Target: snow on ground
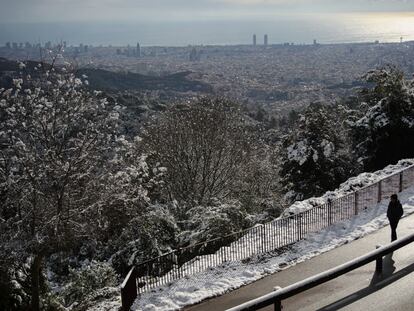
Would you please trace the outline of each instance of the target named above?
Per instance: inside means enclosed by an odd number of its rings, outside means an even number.
[[[185,306],[199,302],[207,298],[217,296],[255,281],[267,275],[281,270],[313,257],[368,234],[388,225],[388,221],[386,217],[386,212],[388,201],[384,200],[374,207],[367,209],[350,219],[333,225],[316,233],[309,234],[305,239],[294,244],[285,252],[281,254],[268,254],[253,258],[247,262],[229,262],[218,267],[212,268],[193,276],[172,282],[170,286],[165,286],[143,294],[137,299],[132,310],[154,311],[177,310]],[[399,195],[404,208],[405,216],[414,213],[414,187],[410,187]],[[391,169],[379,178],[399,170],[398,168]],[[366,179],[375,179],[375,176],[368,175]]]

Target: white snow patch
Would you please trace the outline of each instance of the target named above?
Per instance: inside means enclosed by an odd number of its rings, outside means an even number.
[[[291,160],[295,161],[299,163],[299,165],[303,165],[306,161],[308,156],[307,139],[302,140],[304,141],[300,141],[292,145],[287,148],[288,155],[288,159]]]
[[[325,139],[323,139],[321,145],[323,147],[323,151],[325,158],[329,158],[332,154],[335,148],[334,149],[334,144]]]

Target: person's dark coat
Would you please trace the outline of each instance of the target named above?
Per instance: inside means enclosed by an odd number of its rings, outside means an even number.
[[[397,201],[391,201],[388,206],[387,212],[387,216],[391,224],[399,221],[403,214],[403,209],[401,204],[399,200],[395,200]]]

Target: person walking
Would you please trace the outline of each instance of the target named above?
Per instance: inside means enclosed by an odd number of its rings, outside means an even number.
[[[403,209],[401,204],[398,198],[397,194],[393,194],[390,198],[391,199],[387,210],[387,217],[388,217],[391,228],[391,242],[396,240],[397,238],[397,234],[396,230],[398,225],[398,223],[403,214]]]

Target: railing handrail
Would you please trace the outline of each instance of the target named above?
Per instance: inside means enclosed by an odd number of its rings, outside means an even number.
[[[365,265],[380,258],[413,242],[414,242],[414,234],[410,234],[387,245],[340,265],[290,285],[286,287],[254,299],[232,308],[226,310],[229,311],[239,311],[256,310],[270,305],[279,303],[283,300],[322,284],[333,279]]]

